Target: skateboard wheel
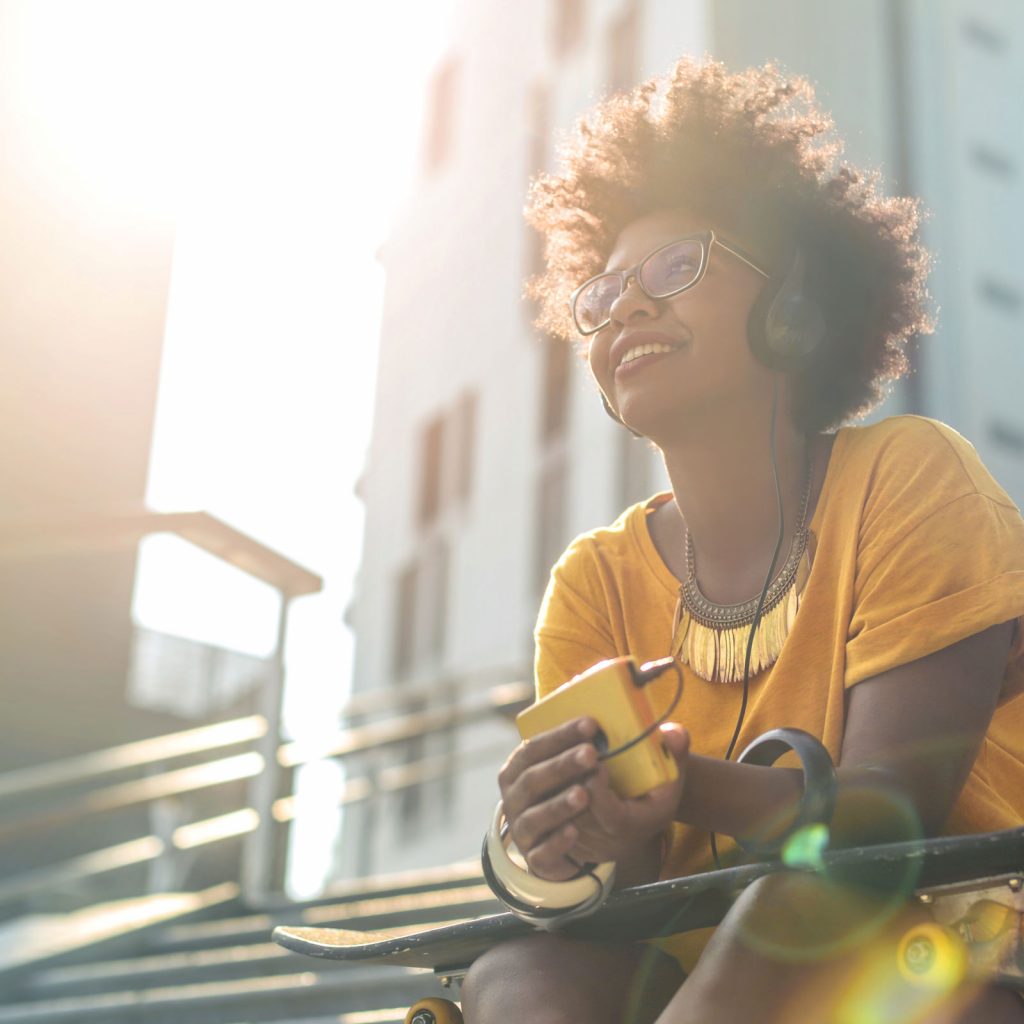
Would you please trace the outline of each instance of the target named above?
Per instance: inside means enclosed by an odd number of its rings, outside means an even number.
[[[412,1006],[405,1017],[405,1024],[464,1024],[464,1019],[460,1009],[456,1004],[449,1000],[441,998],[426,998],[419,1001]]]
[[[967,963],[967,952],[962,942],[951,932],[935,924],[926,923],[910,928],[901,939],[897,954],[899,971],[903,978],[912,984],[934,988],[951,989],[961,981],[966,971]]]

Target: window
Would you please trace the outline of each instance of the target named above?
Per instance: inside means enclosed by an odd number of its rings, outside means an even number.
[[[639,76],[641,0],[628,0],[620,14],[612,20],[607,37],[607,84],[611,92],[621,92],[631,90],[638,81]]]
[[[436,666],[444,654],[447,629],[449,558],[449,548],[446,541],[440,538],[424,550],[420,576],[422,620],[419,624],[417,660]]]
[[[425,736],[420,735],[404,740],[401,749],[401,766],[407,770],[398,772],[401,784],[397,788],[399,834],[404,838],[410,838],[416,835],[420,827],[424,811],[424,792],[422,784],[416,779],[416,770],[423,760],[425,753]],[[426,710],[424,702],[418,701],[409,704],[405,712],[411,716],[419,714]]]
[[[984,300],[994,306],[999,307],[1002,312],[1012,314],[1020,308],[1021,298],[1019,291],[1007,282],[997,280],[991,277],[986,277],[979,282],[979,291]]]
[[[448,58],[438,69],[428,89],[428,101],[426,141],[424,158],[427,169],[433,172],[447,160],[453,147],[455,112],[459,71],[459,63],[453,58]]]
[[[540,426],[542,442],[549,442],[565,434],[569,400],[569,386],[571,373],[572,347],[568,342],[546,336],[542,341],[543,349],[542,359],[543,367],[541,420]]]
[[[473,485],[477,407],[476,394],[467,390],[449,408],[431,418],[422,429],[420,440],[419,474],[420,478],[416,512],[417,522],[421,530],[428,529],[450,509],[468,503]]]
[[[421,672],[435,670],[443,659],[448,628],[447,624],[450,548],[448,540],[453,511],[464,508],[470,498],[474,483],[477,418],[477,396],[467,390],[445,409],[431,417],[422,428],[419,436],[418,488],[415,494],[416,553],[398,575],[395,585],[395,617],[394,650],[392,661],[395,678],[400,682]]]
[[[566,536],[566,507],[568,467],[563,448],[547,460],[541,471],[538,483],[536,501],[536,537],[534,575],[535,590],[539,594],[545,590],[552,567],[561,554],[568,540]]]
[[[993,175],[1005,178],[1013,178],[1017,172],[1013,159],[1006,154],[984,144],[978,144],[971,150],[971,158],[974,164],[981,170]]]
[[[584,29],[584,0],[554,0],[552,31],[552,48],[556,57],[563,57],[581,43]]]
[[[965,37],[969,42],[982,48],[992,53],[1002,53],[1006,47],[1006,38],[995,28],[976,18],[971,18],[962,23],[962,31]]]
[[[450,414],[451,459],[452,465],[452,498],[462,504],[467,502],[472,491],[475,445],[476,421],[476,397],[472,392],[466,392],[457,401]]]
[[[435,521],[440,511],[442,500],[445,427],[443,414],[433,418],[422,431],[420,447],[420,480],[418,514],[418,521],[421,527],[426,527]]]
[[[414,560],[401,570],[396,582],[393,669],[396,682],[404,682],[420,670],[436,667],[444,655],[447,633],[449,562],[449,546],[443,538],[438,538],[422,546]]]
[[[988,433],[993,442],[997,445],[1019,456],[1024,457],[1024,431],[1003,421],[995,421],[989,424]]]
[[[393,667],[395,679],[400,682],[408,677],[415,660],[417,567],[414,563],[405,567],[399,574],[396,589],[396,607],[393,658]]]

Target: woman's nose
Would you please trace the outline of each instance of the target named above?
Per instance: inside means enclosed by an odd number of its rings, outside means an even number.
[[[636,316],[647,316],[654,317],[657,313],[657,301],[648,297],[641,288],[635,275],[631,275],[626,282],[625,288],[612,304],[609,311],[609,315],[612,322],[624,324]]]

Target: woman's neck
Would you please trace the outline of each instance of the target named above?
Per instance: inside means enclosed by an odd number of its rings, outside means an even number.
[[[685,564],[685,535],[688,530],[697,561],[697,578],[706,596],[725,604],[748,600],[761,585],[778,537],[778,505],[771,461],[768,416],[759,432],[752,424],[732,422],[702,436],[678,440],[661,448],[675,499],[676,523],[662,521],[663,544],[674,530],[677,534],[669,564],[675,573]],[[783,557],[795,530],[797,516],[806,481],[809,442],[787,419],[780,416],[776,425],[775,453],[785,518]]]

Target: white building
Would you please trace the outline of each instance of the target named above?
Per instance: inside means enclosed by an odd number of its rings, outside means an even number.
[[[393,695],[394,706],[428,709],[445,700],[466,708],[494,683],[530,678],[532,626],[549,567],[572,535],[614,519],[623,507],[661,487],[661,469],[644,445],[608,420],[569,348],[539,339],[521,293],[539,250],[521,215],[529,175],[553,165],[553,138],[598,97],[666,69],[681,54],[711,52],[737,67],[774,58],[814,80],[847,140],[851,160],[881,167],[896,190],[919,193],[934,212],[927,235],[941,257],[933,283],[944,326],[921,347],[917,376],[891,400],[888,410],[914,409],[949,421],[968,435],[1017,501],[1024,499],[1024,349],[1020,344],[1022,265],[1011,257],[1024,210],[1020,121],[1010,106],[1023,93],[1024,8],[1014,0],[917,0],[839,5],[805,0],[533,0],[515,4],[464,0],[447,60],[438,68],[427,110],[423,171],[416,194],[382,252],[387,282],[373,438],[361,491],[368,512],[364,554],[351,620],[357,636],[354,691]],[[339,876],[416,867],[473,856],[497,797],[496,770],[516,740],[512,726],[497,719],[428,735],[405,747],[383,746],[345,764],[354,786],[334,871]]]

